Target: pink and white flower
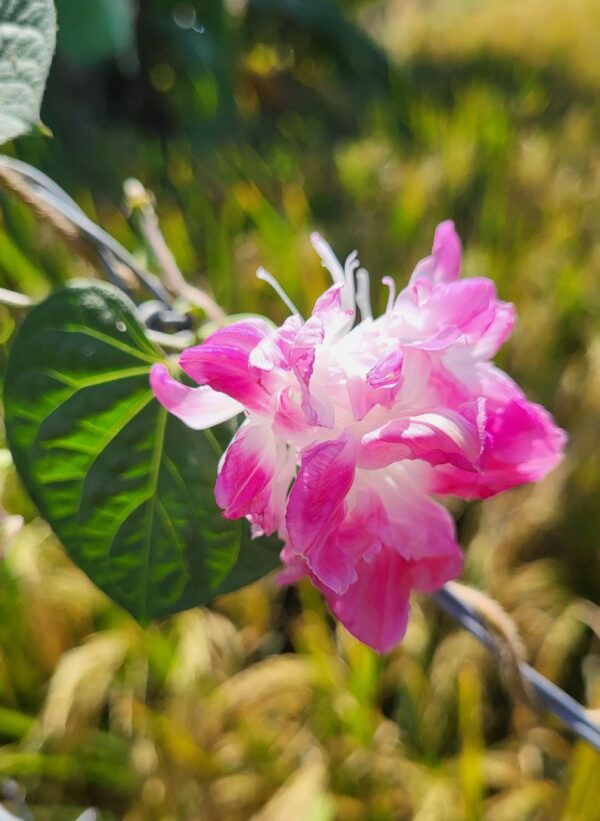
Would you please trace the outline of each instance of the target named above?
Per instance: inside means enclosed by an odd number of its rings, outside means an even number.
[[[432,254],[417,265],[406,288],[395,298],[393,280],[384,278],[390,294],[385,314],[374,319],[370,308],[368,275],[352,253],[342,267],[322,237],[313,234],[312,241],[334,283],[318,300],[306,321],[282,293],[293,314],[278,328],[261,318],[243,320],[214,332],[203,344],[182,352],[179,365],[200,387],[190,388],[173,379],[163,365],[154,366],[150,379],[156,397],[171,412],[195,429],[207,428],[244,411],[246,417],[221,460],[214,494],[225,518],[247,517],[255,535],[278,533],[284,543],[282,582],[308,577],[323,592],[333,612],[357,638],[384,653],[405,634],[411,590],[431,592],[461,573],[461,556],[451,515],[432,495],[452,494],[465,498],[483,498],[526,482],[539,480],[560,462],[566,437],[543,408],[527,400],[520,388],[489,361],[511,332],[515,317],[513,305],[498,300],[493,281],[483,278],[459,279],[462,246],[450,220],[437,227]],[[258,275],[280,289],[265,271]]]

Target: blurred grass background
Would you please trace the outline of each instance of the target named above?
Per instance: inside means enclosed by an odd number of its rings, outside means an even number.
[[[229,312],[260,311],[281,320],[285,309],[253,274],[259,263],[276,275],[300,308],[308,308],[326,281],[307,239],[314,227],[325,233],[341,257],[356,247],[374,277],[393,275],[401,286],[429,247],[436,222],[454,217],[466,247],[465,273],[493,276],[502,297],[516,302],[520,321],[500,361],[536,401],[545,403],[571,435],[567,459],[542,485],[517,490],[481,504],[455,506],[461,541],[467,553],[465,581],[487,591],[505,607],[522,633],[531,664],[590,707],[600,706],[600,382],[600,6],[596,0],[344,0],[143,0],[58,0],[59,44],[43,114],[55,138],[28,137],[7,150],[50,174],[98,221],[143,259],[144,247],[129,225],[122,203],[122,182],[133,175],[155,192],[164,233],[189,280],[205,284]],[[408,637],[389,657],[380,658],[334,626],[313,589],[279,590],[270,578],[219,601],[211,611],[190,611],[144,630],[109,602],[71,565],[23,495],[4,450],[0,466],[3,508],[26,521],[15,537],[12,518],[4,521],[0,570],[0,778],[15,779],[36,819],[69,820],[90,804],[101,808],[103,819],[233,821],[329,821],[599,819],[600,756],[507,693],[494,660],[424,600],[415,601]],[[0,284],[38,297],[69,278],[94,273],[10,195],[0,197]],[[0,307],[0,356],[3,363],[16,317]],[[6,806],[19,809],[19,789],[5,783]]]

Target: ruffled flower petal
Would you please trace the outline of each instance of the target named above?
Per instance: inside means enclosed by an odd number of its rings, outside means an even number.
[[[381,653],[387,653],[402,639],[406,631],[409,613],[410,575],[408,564],[393,550],[387,548],[379,551],[376,555],[360,561],[356,569],[356,582],[340,595],[328,589],[323,591],[331,609],[348,631],[361,641]]]
[[[218,505],[222,508],[224,517],[230,519],[247,516],[260,533],[273,533],[281,523],[287,485],[281,490],[281,484],[286,482],[279,467],[285,455],[278,452],[278,443],[272,435],[268,424],[247,422],[240,427],[222,458],[215,486],[215,497]],[[293,475],[290,469],[288,483]]]
[[[360,471],[361,481],[367,483],[377,492],[386,514],[387,522],[386,543],[408,561],[414,563],[437,557],[447,559],[455,570],[461,564],[461,553],[457,543],[453,518],[445,508],[429,496],[421,483],[400,465],[394,465],[384,471],[373,474]]]
[[[329,588],[338,592],[345,590],[356,578],[351,558],[336,546],[330,538],[331,533],[340,525],[344,517],[344,501],[353,483],[355,468],[354,444],[343,434],[338,439],[314,445],[303,452],[300,469],[288,499],[286,518],[287,531],[292,549],[306,560],[308,566],[318,579]]]
[[[276,370],[289,371],[291,367],[291,354],[294,341],[303,324],[302,320],[297,314],[287,318],[281,327],[272,330],[258,342],[249,355],[249,365],[251,369],[265,373],[271,373]],[[264,374],[260,373],[256,375],[260,378]]]
[[[291,349],[290,358],[291,367],[299,388],[301,396],[301,405],[308,425],[332,428],[334,423],[334,408],[322,386],[315,387],[311,384],[317,360],[317,351],[325,339],[325,328],[321,319],[314,315],[304,325],[297,334]]]
[[[343,333],[349,330],[353,323],[355,311],[343,308],[343,295],[348,286],[343,283],[336,283],[327,290],[317,300],[313,309],[312,318],[317,318],[324,331],[324,336],[328,342],[332,342]]]
[[[439,281],[453,281],[459,278],[462,258],[462,246],[460,238],[456,232],[453,220],[446,220],[438,225],[435,231],[433,244],[432,253],[437,263],[436,274]]]
[[[430,284],[436,284],[452,282],[459,278],[462,258],[462,246],[453,221],[448,220],[439,224],[435,231],[431,256],[419,261],[411,277],[410,285],[414,285],[427,280]]]
[[[498,351],[511,334],[516,320],[516,312],[513,304],[504,302],[497,300],[495,306],[494,317],[485,331],[474,345],[471,354],[472,358],[476,360],[484,360],[492,358]]]
[[[489,279],[473,278],[463,281],[435,286],[424,296],[423,291],[411,286],[401,293],[394,308],[394,329],[403,345],[420,348],[427,351],[442,352],[456,346],[466,351],[471,358],[483,358],[494,353],[511,332],[514,322],[514,307],[497,299],[495,286]]]
[[[456,543],[452,521],[447,511],[402,480],[383,495],[377,481],[373,489],[363,476],[352,491],[353,499],[342,522],[329,535],[328,550],[333,556],[340,552],[354,568],[350,584],[341,589],[331,588],[315,573],[305,556],[299,556],[288,544],[280,554],[285,568],[277,580],[283,584],[292,583],[307,575],[322,592],[335,615],[354,636],[380,652],[387,652],[400,641],[406,629],[410,591],[431,592],[459,574],[462,567],[462,555]]]
[[[431,490],[436,493],[451,494],[467,498],[485,498],[508,489],[528,482],[539,481],[561,462],[567,435],[556,425],[548,412],[538,404],[529,401],[513,381],[492,366],[487,365],[480,369],[481,380],[480,386],[485,398],[485,446],[481,456],[478,474],[467,473],[457,465],[451,466],[443,465],[435,470]]]
[[[215,390],[226,394],[251,409],[265,412],[270,406],[272,401],[268,392],[261,383],[257,374],[250,369],[249,358],[252,351],[270,332],[271,328],[265,320],[257,319],[248,319],[230,325],[218,330],[207,338],[203,344],[188,349],[181,354],[180,363],[181,369],[200,385],[208,385]]]
[[[150,377],[151,388],[159,402],[171,413],[183,421],[188,427],[198,430],[206,429],[219,424],[237,415],[243,411],[243,405],[223,393],[219,393],[207,386],[193,388],[187,386],[172,378],[164,365],[156,364],[151,368]]]
[[[472,420],[460,412],[444,409],[424,413],[402,419],[393,420],[363,436],[358,457],[359,466],[377,470],[400,460],[423,460],[432,465],[451,464],[465,471],[476,472],[485,442],[481,417],[485,412],[481,404],[479,425],[476,416]]]
[[[435,233],[432,255],[418,263],[407,288],[399,295],[394,308],[394,321],[397,334],[404,337],[404,344],[418,346],[424,350],[441,351],[457,345],[468,348],[470,357],[482,359],[492,357],[511,332],[515,318],[513,306],[497,299],[495,288],[491,280],[483,278],[472,278],[459,282],[461,259],[461,243],[451,220],[439,224]]]

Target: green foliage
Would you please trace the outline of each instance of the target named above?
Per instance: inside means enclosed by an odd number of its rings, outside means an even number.
[[[0,0],[0,145],[25,133],[38,124],[42,97],[55,45],[56,27],[54,6],[52,0]]]
[[[115,289],[97,285],[80,285],[55,293],[29,313],[14,340],[8,365],[4,397],[8,439],[19,473],[37,506],[63,542],[71,557],[104,591],[142,621],[210,601],[217,593],[247,584],[276,563],[278,553],[267,544],[246,542],[240,555],[244,532],[240,522],[226,522],[215,504],[212,490],[220,448],[211,432],[194,433],[169,414],[155,401],[148,382],[149,367],[162,356],[147,339],[133,312],[135,308]]]
[[[126,53],[132,48],[134,35],[133,22],[133,9],[131,0],[85,0],[85,13],[82,14],[81,0],[56,0],[59,29],[57,50],[67,59],[78,65],[89,66]]]

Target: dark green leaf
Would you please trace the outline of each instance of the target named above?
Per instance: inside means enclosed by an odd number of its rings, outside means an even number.
[[[0,0],[0,145],[29,131],[38,123],[41,103],[47,76],[55,46],[56,32],[56,21],[53,0]]]
[[[224,521],[214,501],[213,488],[220,449],[212,432],[193,432],[163,410],[150,391],[148,380],[149,367],[163,356],[148,340],[133,313],[133,306],[115,289],[98,285],[80,285],[55,293],[27,315],[12,345],[5,387],[5,408],[8,439],[18,471],[36,504],[67,548],[72,559],[112,598],[142,621],[209,601],[218,593],[231,591],[265,574],[277,564],[277,546],[268,541],[250,542],[245,523]]]

